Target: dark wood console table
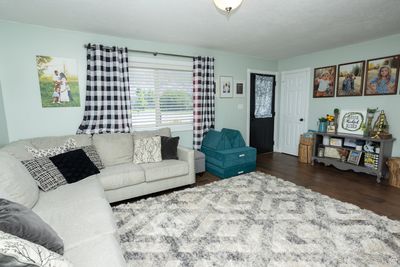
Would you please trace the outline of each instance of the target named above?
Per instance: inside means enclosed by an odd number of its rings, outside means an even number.
[[[387,139],[375,139],[370,137],[366,137],[359,135],[346,134],[334,133],[327,133],[316,132],[314,135],[314,141],[312,162],[313,166],[315,162],[322,163],[326,166],[331,165],[341,170],[352,170],[356,172],[360,172],[376,176],[377,178],[377,182],[380,183],[382,178],[386,178],[388,172],[386,164],[387,159],[391,157],[392,153],[393,144],[396,139],[395,138]],[[318,152],[319,148],[334,147],[332,148],[343,149],[350,151],[349,152],[356,149],[350,147],[340,146],[324,145],[323,140],[324,136],[331,138],[338,138],[343,139],[343,144],[345,139],[368,141],[372,141],[372,142],[380,147],[379,153],[373,153],[378,156],[378,163],[376,168],[364,166],[362,161],[359,165],[352,164],[346,161],[342,161],[341,159],[332,158],[323,156],[324,157],[318,157]],[[371,153],[363,150],[359,152],[367,153]]]

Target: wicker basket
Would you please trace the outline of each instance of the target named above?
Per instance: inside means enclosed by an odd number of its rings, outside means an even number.
[[[389,183],[392,186],[400,188],[400,157],[392,157],[394,158],[390,158],[386,163],[386,164],[388,167],[390,172]]]
[[[299,162],[304,163],[306,163],[310,164],[312,160],[312,150],[314,139],[311,137],[307,137],[303,135],[301,135],[299,145],[298,158]]]

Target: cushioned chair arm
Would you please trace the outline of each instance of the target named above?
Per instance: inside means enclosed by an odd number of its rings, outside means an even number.
[[[194,158],[194,150],[179,146],[178,147],[178,151],[177,149],[179,161],[180,160],[188,162],[189,166],[189,176],[191,177],[192,183],[195,183],[195,177]]]

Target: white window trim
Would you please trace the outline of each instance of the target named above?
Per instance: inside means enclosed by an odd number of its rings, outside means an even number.
[[[143,68],[156,69],[175,70],[179,70],[191,72],[193,69],[193,62],[185,60],[172,60],[146,57],[128,56],[129,68]],[[166,126],[166,125],[150,127],[141,127],[136,126],[133,130],[155,130],[167,127],[171,129],[171,131],[177,132],[182,131],[193,131],[193,122],[189,124],[179,125],[170,125]]]

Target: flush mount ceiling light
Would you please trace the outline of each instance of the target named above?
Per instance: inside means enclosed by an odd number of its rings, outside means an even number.
[[[216,6],[218,8],[228,15],[234,10],[238,8],[241,4],[243,0],[214,0],[214,3]]]

